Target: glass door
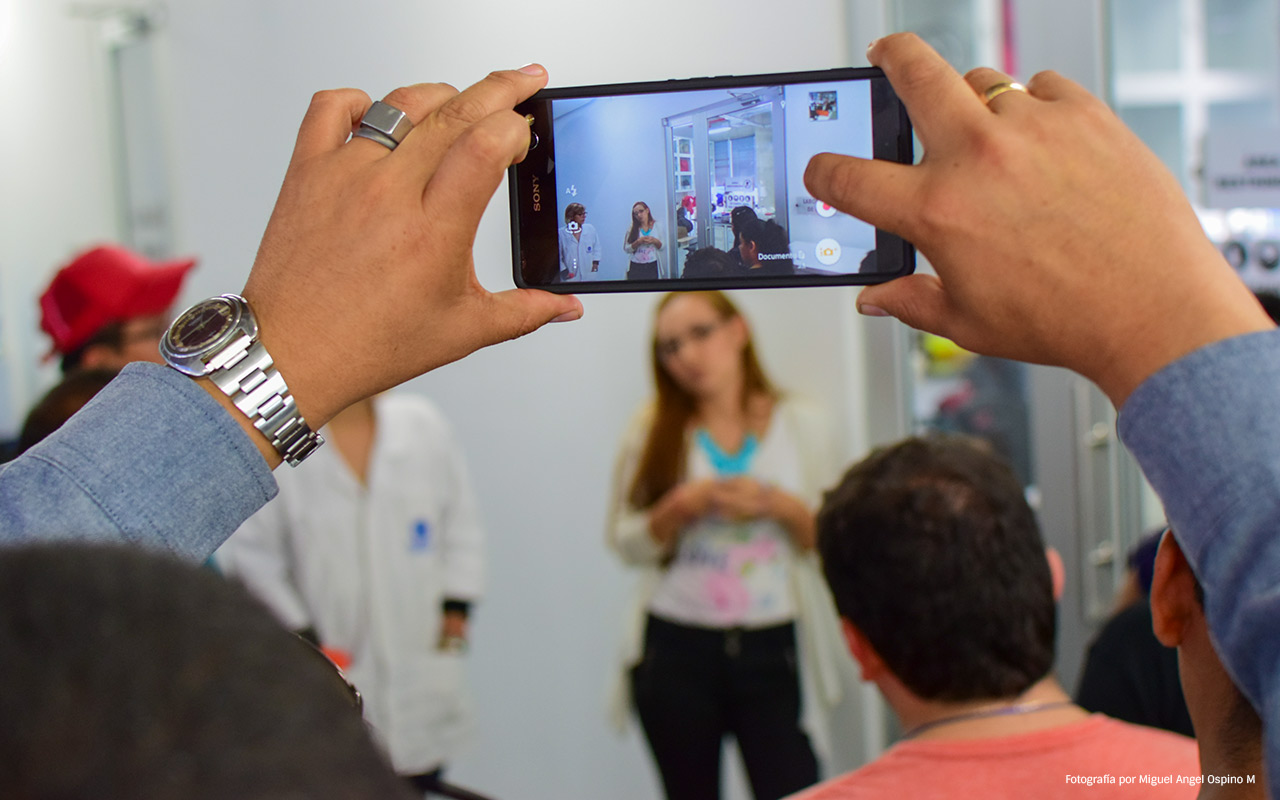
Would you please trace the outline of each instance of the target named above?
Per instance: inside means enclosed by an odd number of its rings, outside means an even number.
[[[673,275],[680,275],[687,254],[702,246],[728,251],[735,245],[729,217],[735,207],[748,207],[761,219],[774,219],[779,208],[786,208],[783,106],[781,87],[748,90],[733,99],[664,119],[668,135],[668,191],[672,201],[668,228],[677,233],[677,249]]]

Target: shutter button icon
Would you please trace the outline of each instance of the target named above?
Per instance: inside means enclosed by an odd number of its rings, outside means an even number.
[[[839,261],[841,253],[841,246],[835,239],[827,238],[818,242],[815,249],[815,254],[818,260],[821,264],[829,266],[835,264]]]

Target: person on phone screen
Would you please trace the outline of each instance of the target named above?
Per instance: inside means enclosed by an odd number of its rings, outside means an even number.
[[[568,205],[565,211],[565,225],[559,231],[560,282],[580,282],[585,272],[598,273],[600,264],[598,235],[593,225],[586,222],[587,211],[583,205],[575,202]]]
[[[724,278],[740,275],[740,270],[727,252],[714,248],[709,247],[694,250],[687,257],[681,277],[689,279],[700,278]]]
[[[624,241],[624,250],[630,257],[630,266],[627,273],[627,280],[655,280],[664,276],[661,261],[664,233],[661,226],[654,218],[648,205],[641,200],[633,205],[630,225]]]
[[[744,223],[738,237],[739,242],[738,249],[744,268],[742,274],[750,276],[766,276],[791,275],[795,273],[787,232],[782,226],[773,221],[754,219]]]
[[[273,611],[282,623],[325,649],[363,692],[366,719],[387,749],[394,768],[420,792],[437,789],[444,767],[463,747],[473,725],[463,675],[470,605],[481,596],[484,570],[483,532],[462,454],[443,415],[431,402],[417,395],[392,394],[359,401],[335,417],[322,431],[332,446],[319,449],[305,469],[277,474],[280,495],[247,521],[218,552],[218,564],[241,581]]]
[[[756,800],[784,797],[817,781],[818,768],[811,736],[822,742],[822,708],[839,700],[832,678],[851,663],[841,647],[836,613],[815,566],[813,507],[827,476],[824,440],[811,412],[774,389],[756,357],[747,322],[724,293],[700,292],[666,295],[658,304],[652,352],[657,398],[633,419],[620,449],[607,532],[609,542],[623,560],[643,573],[626,631],[622,672],[615,700],[615,722],[625,723],[627,687],[670,799],[713,800],[719,796],[721,744],[726,734],[736,738]]]
[[[756,221],[758,217],[751,206],[736,206],[730,212],[730,224],[733,237],[733,243],[728,252],[738,272],[745,268],[739,248],[741,241],[741,231],[748,222]]]

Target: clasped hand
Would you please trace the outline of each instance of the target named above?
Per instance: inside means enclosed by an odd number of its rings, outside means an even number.
[[[736,476],[722,479],[708,479],[703,485],[705,493],[705,513],[735,522],[747,521],[771,516],[772,505],[771,500],[772,487],[754,478],[747,476]]]

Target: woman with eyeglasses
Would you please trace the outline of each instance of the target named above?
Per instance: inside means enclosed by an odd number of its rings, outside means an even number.
[[[810,735],[821,734],[822,711],[839,700],[838,676],[846,659],[833,606],[815,564],[813,509],[825,478],[824,438],[805,409],[776,390],[759,364],[746,320],[722,292],[669,293],[658,303],[652,352],[657,399],[634,420],[624,439],[616,472],[608,535],[614,550],[643,574],[624,649],[625,674],[614,706],[618,722],[625,722],[628,688],[670,800],[719,798],[721,741],[726,734],[736,737],[756,800],[781,798],[817,781],[818,770]]]
[[[624,240],[624,250],[630,257],[630,265],[626,276],[628,280],[654,280],[667,277],[663,269],[661,252],[664,245],[664,229],[654,218],[648,205],[638,200],[632,207],[631,222]]]

